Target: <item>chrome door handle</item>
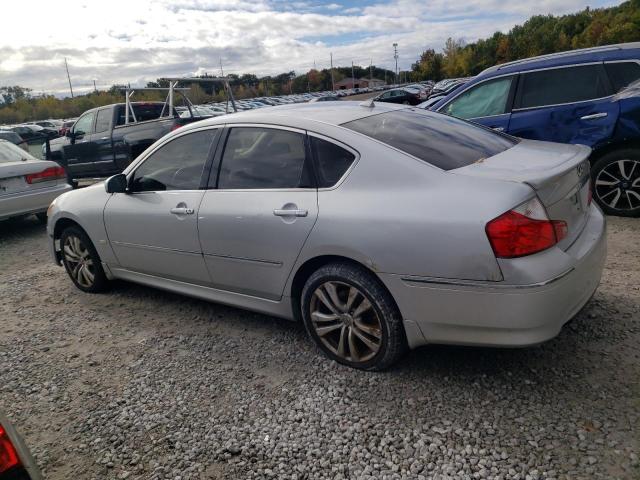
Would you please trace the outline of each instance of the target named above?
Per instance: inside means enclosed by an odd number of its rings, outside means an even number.
[[[497,126],[499,127],[492,127],[493,130],[498,132],[502,132],[504,131],[504,127],[503,127]]]
[[[194,210],[190,208],[182,207],[176,207],[171,209],[170,208],[170,213],[178,215],[190,215],[194,213]]]
[[[608,113],[604,112],[600,112],[602,113],[598,113],[587,115],[580,117],[580,120],[592,120],[597,119],[604,118],[608,116]]]
[[[276,216],[284,217],[289,216],[301,217],[305,217],[309,214],[307,210],[299,209],[275,209],[272,213]]]

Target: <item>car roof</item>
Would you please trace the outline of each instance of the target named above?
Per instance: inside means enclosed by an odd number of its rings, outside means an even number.
[[[511,73],[541,68],[569,65],[570,64],[623,59],[639,59],[640,51],[640,42],[630,42],[628,43],[609,45],[573,50],[560,52],[517,60],[510,62],[496,65],[486,69],[478,75],[478,77],[493,76],[492,74],[500,74]]]
[[[295,104],[290,104],[261,109],[251,110],[230,114],[215,118],[203,120],[188,125],[179,130],[203,127],[202,126],[238,123],[260,123],[302,128],[301,124],[307,122],[315,122],[333,125],[338,125],[373,115],[406,108],[406,106],[383,103],[375,103],[373,107],[369,107],[370,102],[348,101],[338,102],[319,102]]]

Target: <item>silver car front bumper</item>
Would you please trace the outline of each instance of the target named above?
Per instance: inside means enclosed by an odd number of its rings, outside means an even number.
[[[409,344],[411,348],[428,343],[515,347],[539,344],[556,336],[564,324],[573,318],[592,296],[599,284],[606,256],[606,221],[599,209],[592,205],[587,224],[579,237],[564,254],[570,255],[571,267],[542,281],[524,285],[506,285],[501,282],[455,282],[410,278],[399,275],[381,274],[382,279],[393,295],[403,316]]]

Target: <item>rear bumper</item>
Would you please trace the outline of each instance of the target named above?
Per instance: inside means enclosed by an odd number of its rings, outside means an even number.
[[[42,212],[46,211],[52,201],[60,195],[72,189],[72,187],[67,183],[53,187],[40,189],[22,193],[13,194],[0,198],[0,220],[16,216]]]
[[[396,300],[403,316],[409,344],[413,347],[428,343],[515,347],[539,344],[556,336],[566,322],[573,318],[592,296],[599,284],[606,256],[606,222],[599,208],[592,206],[587,224],[575,243],[565,252],[559,252],[568,257],[562,272],[541,281],[520,285],[505,285],[501,282],[454,282],[386,274],[380,275]],[[544,251],[538,261],[546,261],[554,257],[544,257]]]

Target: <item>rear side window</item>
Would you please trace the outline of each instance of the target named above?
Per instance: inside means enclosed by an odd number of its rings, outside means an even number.
[[[6,163],[21,162],[27,160],[37,160],[26,152],[8,141],[0,140],[0,163]]]
[[[520,81],[519,108],[529,108],[590,100],[605,97],[608,93],[601,65],[586,65],[574,67],[553,69],[527,73],[522,73]]]
[[[218,189],[274,189],[307,187],[311,185],[305,165],[305,147],[304,136],[300,133],[277,129],[244,127],[232,128],[227,139],[221,165],[218,183]]]
[[[16,133],[14,132],[4,131],[0,131],[0,140],[6,140],[14,144],[18,144],[22,142],[23,141],[21,137]]]
[[[110,127],[111,118],[112,114],[112,109],[103,109],[98,111],[97,116],[95,132],[98,133],[108,131]]]
[[[310,137],[312,151],[317,164],[318,188],[325,188],[334,186],[342,177],[349,168],[355,159],[355,155],[343,148],[331,142],[314,137]]]
[[[614,91],[617,92],[634,82],[640,79],[640,64],[636,62],[616,62],[612,63],[606,63],[605,68],[613,87]]]
[[[380,141],[416,157],[444,170],[449,170],[466,166],[485,158],[493,156],[514,146],[518,142],[514,138],[496,133],[490,130],[450,116],[416,110],[402,110],[370,116],[343,124],[346,127]]]
[[[212,129],[184,135],[177,138],[164,145],[153,153],[135,170],[131,188],[133,192],[180,190],[197,190],[200,186],[203,170],[207,160],[212,142],[216,134],[216,130]]]

